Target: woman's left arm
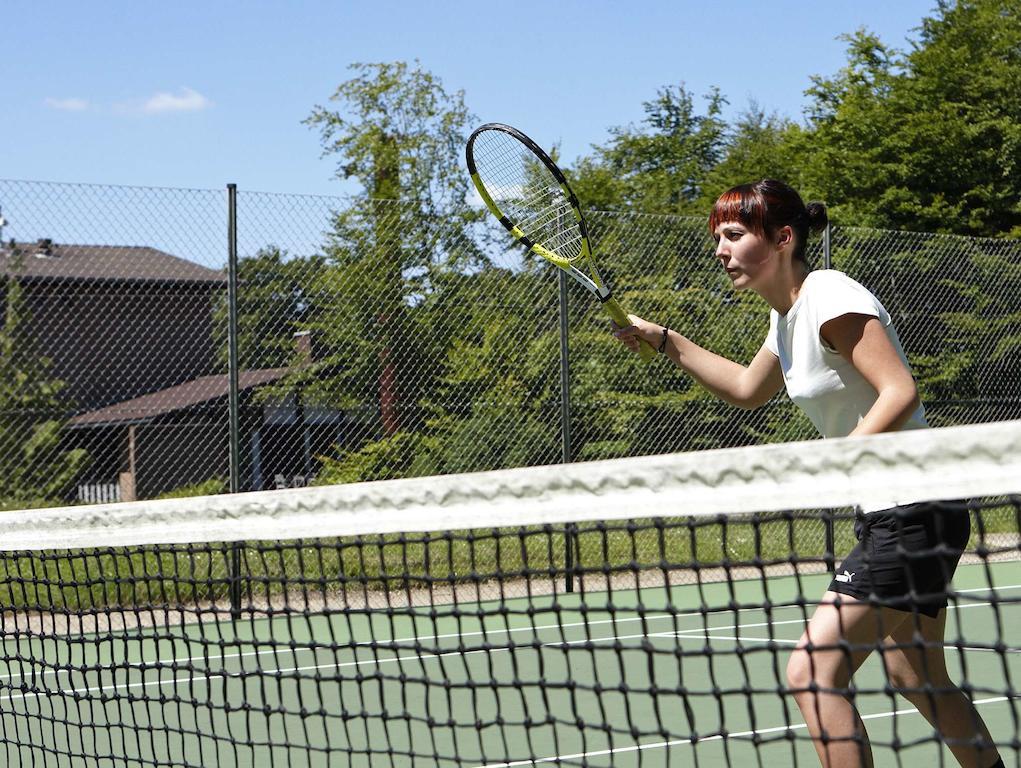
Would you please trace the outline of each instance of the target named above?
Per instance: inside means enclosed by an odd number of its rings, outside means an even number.
[[[851,434],[855,435],[870,434],[897,430],[905,423],[918,406],[920,401],[915,383],[910,372],[901,359],[877,317],[859,314],[845,314],[824,323],[820,329],[821,336],[861,373],[878,394],[877,400]]]

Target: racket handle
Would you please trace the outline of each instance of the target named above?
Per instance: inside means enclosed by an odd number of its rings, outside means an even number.
[[[610,298],[603,303],[614,322],[621,327],[625,327],[631,324],[624,310],[614,298]],[[643,361],[648,362],[656,355],[655,349],[644,340],[640,340],[639,353]]]

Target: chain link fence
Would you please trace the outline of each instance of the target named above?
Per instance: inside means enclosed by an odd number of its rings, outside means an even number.
[[[611,338],[608,319],[581,289],[511,245],[478,209],[438,213],[416,203],[241,192],[237,193],[237,304],[228,301],[228,198],[226,192],[0,181],[4,321],[0,328],[0,507],[14,508],[219,492],[229,489],[229,327],[237,314],[238,489],[248,490],[499,468],[809,438],[812,427],[782,395],[757,412],[742,412],[714,399],[661,358],[645,365]],[[808,254],[816,267],[832,264],[872,288],[891,311],[915,370],[930,419],[937,426],[1021,417],[1021,241],[835,227],[827,245],[814,241]],[[735,294],[715,261],[703,220],[594,212],[590,222],[604,274],[627,309],[668,325],[721,354],[747,362],[758,350],[768,325],[767,307],[754,295]]]

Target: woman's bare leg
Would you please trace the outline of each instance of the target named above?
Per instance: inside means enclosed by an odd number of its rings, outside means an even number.
[[[938,732],[963,768],[990,768],[1000,759],[986,726],[971,702],[950,679],[946,669],[944,651],[945,609],[935,618],[884,608],[875,608],[848,596],[827,591],[813,615],[788,663],[787,680],[807,725],[824,768],[866,768],[872,766],[871,750],[863,723],[847,691],[851,678],[871,652],[882,648],[884,665],[890,684],[907,698]]]
[[[888,646],[883,655],[887,676],[892,686],[913,704],[940,735],[960,765],[966,768],[987,768],[997,762],[999,756],[984,722],[969,698],[951,681],[946,668],[944,646],[946,613],[944,609],[934,618],[923,615],[910,615],[889,633]]]
[[[889,631],[882,621],[890,611],[876,608],[848,596],[827,591],[813,615],[788,663],[787,674],[788,683],[812,737],[823,768],[872,768],[871,750],[863,723],[847,692],[851,677],[870,653],[881,645],[881,640]]]

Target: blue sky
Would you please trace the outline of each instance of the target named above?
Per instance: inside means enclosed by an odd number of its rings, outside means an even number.
[[[663,86],[682,82],[697,95],[717,85],[731,102],[730,115],[738,114],[753,98],[762,108],[800,119],[811,74],[832,74],[844,64],[844,43],[836,37],[864,25],[894,47],[906,48],[936,0],[732,0],[721,4],[700,0],[605,2],[601,0],[526,0],[491,4],[445,1],[286,2],[211,0],[168,3],[86,2],[34,2],[13,0],[0,7],[0,27],[4,32],[0,68],[3,119],[0,123],[0,178],[221,189],[229,181],[249,190],[334,194],[351,190],[333,176],[334,161],[321,158],[317,135],[301,123],[316,103],[325,103],[352,63],[417,59],[451,90],[464,89],[467,105],[482,120],[516,123],[544,144],[559,142],[568,161],[607,139],[609,127],[641,121],[643,104]]]

